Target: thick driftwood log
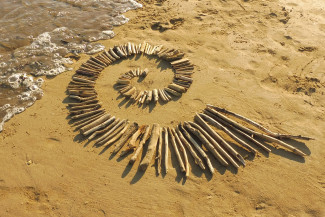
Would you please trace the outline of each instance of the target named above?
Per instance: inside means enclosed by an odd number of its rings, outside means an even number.
[[[175,96],[181,96],[182,94],[169,88],[164,88],[165,91]]]
[[[145,125],[142,125],[132,136],[126,148],[126,149],[121,152],[120,157],[121,157],[130,152],[133,152],[134,151],[136,147],[136,143],[139,137],[143,134],[146,127]]]
[[[160,128],[159,124],[153,124],[153,126],[150,139],[148,146],[147,152],[146,153],[143,159],[140,164],[140,167],[143,171],[146,170],[146,169],[152,160],[153,157],[156,151],[156,148],[157,146],[160,133]]]
[[[116,133],[120,131],[122,127],[126,122],[126,120],[122,120],[118,123],[109,131],[96,140],[95,143],[96,145],[100,145],[104,143],[109,140],[110,136],[115,132]]]
[[[228,165],[227,161],[225,161],[225,160],[217,150],[210,142],[207,138],[205,134],[202,133],[203,129],[197,125],[192,122],[189,123],[185,122],[184,121],[184,126],[193,134],[198,138],[200,139],[200,140],[203,144],[214,156],[222,165]],[[238,168],[239,166],[233,161],[235,167]]]
[[[169,84],[168,87],[169,88],[174,90],[180,93],[185,93],[186,92],[186,88],[173,83],[171,84]]]
[[[298,155],[302,156],[306,156],[306,154],[292,146],[278,139],[271,136],[254,131],[241,125],[237,123],[236,126],[239,129],[243,131],[252,135],[254,135],[264,139],[270,142],[274,142],[288,149]],[[232,121],[232,122],[235,127],[234,121]],[[212,121],[212,125],[214,122],[215,121]],[[213,118],[212,120],[214,120]]]
[[[148,95],[146,101],[147,105],[148,104],[150,103],[152,99],[153,92],[151,89],[149,92],[148,90]]]
[[[173,147],[178,161],[180,166],[180,168],[182,172],[186,172],[186,170],[182,159],[180,154],[176,143],[175,138],[170,128],[168,126],[168,132],[171,139],[171,142]]]
[[[158,145],[157,149],[158,149],[156,160],[157,158],[157,174],[159,175],[161,172],[161,167],[162,151],[162,146],[163,142],[162,138],[163,140],[162,133],[162,129],[160,126],[159,131],[159,136]]]
[[[191,143],[200,154],[205,160],[210,172],[212,173],[210,174],[213,174],[215,170],[214,169],[209,158],[205,152],[201,147],[187,131],[188,130],[184,129],[182,125],[180,125],[180,128],[183,134]]]
[[[246,122],[266,133],[267,135],[272,136],[279,139],[284,138],[300,139],[305,140],[312,140],[313,138],[303,136],[299,135],[287,135],[283,134],[275,133],[271,131],[259,124],[245,117],[227,110],[225,109],[220,108],[216,106],[210,105],[208,104],[207,106],[214,109],[214,110],[228,114]],[[226,119],[226,120],[230,120],[230,119],[223,115],[220,116]],[[219,112],[218,114],[220,114]]]
[[[218,151],[222,153],[222,155],[228,159],[234,166],[238,168],[239,167],[236,162],[234,162],[233,158],[229,156],[227,152],[225,152],[224,148],[233,156],[244,165],[245,165],[245,162],[242,156],[236,151],[215,131],[200,117],[198,115],[196,120],[202,128],[204,128],[208,134],[209,135],[211,135],[211,140],[210,140],[218,150]],[[218,144],[220,143],[223,147],[222,147]]]
[[[110,118],[112,116],[109,114],[105,114],[104,116],[93,122],[85,126],[80,129],[80,132],[83,133],[96,126],[104,122]]]
[[[164,133],[164,154],[165,152],[164,159],[165,172],[167,175],[168,171],[168,163],[169,149],[168,151],[169,142],[168,137],[169,139],[168,135],[168,131],[167,128],[164,127],[163,129]]]
[[[228,129],[219,122],[216,120],[205,114],[199,113],[201,114],[196,113],[196,116],[200,116],[204,119],[209,121],[208,122],[212,124],[217,128],[224,131],[226,133],[233,139],[244,147],[248,150],[255,154],[257,153],[257,150],[252,147],[244,141],[242,140],[234,134]]]
[[[194,161],[198,166],[199,164],[200,168],[204,170],[205,168],[204,164],[202,160],[200,158],[196,153],[190,144],[184,137],[181,131],[180,130],[179,126],[176,127],[176,132],[178,135],[178,136],[182,142],[187,148],[191,154],[194,159]]]
[[[105,133],[111,129],[118,123],[120,122],[120,119],[118,118],[116,119],[115,119],[113,123],[107,126],[103,129],[97,131],[92,134],[88,139],[90,140],[94,138],[98,135],[104,133]]]
[[[115,119],[115,116],[111,117],[111,118],[107,120],[102,123],[99,124],[88,130],[84,132],[83,131],[83,135],[87,136],[88,135],[107,126],[111,124]]]
[[[118,141],[116,145],[115,143],[115,147],[113,151],[112,150],[112,154],[116,154],[124,145],[132,135],[132,134],[136,132],[138,128],[138,124],[137,123],[133,123],[124,133]]]
[[[131,164],[133,164],[136,160],[138,156],[143,148],[143,146],[146,142],[150,135],[150,126],[148,125],[145,130],[145,132],[142,138],[141,139],[139,144],[134,154],[131,158],[129,162]]]
[[[189,163],[186,151],[183,144],[178,135],[174,129],[171,129],[172,132],[180,148],[180,150],[183,154],[184,161],[185,171],[185,176],[188,177],[189,175],[190,170],[189,165]]]
[[[153,89],[153,96],[154,102],[158,102],[159,97],[158,92],[158,90],[157,89]]]

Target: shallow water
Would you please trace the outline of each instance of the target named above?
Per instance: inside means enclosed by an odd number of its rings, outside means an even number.
[[[113,27],[125,23],[129,20],[121,14],[128,10],[135,9],[142,6],[133,0],[0,0],[0,132],[2,131],[4,122],[8,120],[16,114],[20,113],[30,106],[44,94],[41,88],[42,84],[47,76],[55,76],[67,70],[64,64],[72,62],[69,58],[65,58],[66,54],[71,53],[77,54],[85,52],[91,54],[101,51],[105,47],[95,41],[103,39],[108,39],[114,36]]]

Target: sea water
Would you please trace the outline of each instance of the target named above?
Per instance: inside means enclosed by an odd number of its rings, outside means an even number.
[[[128,10],[138,8],[142,5],[132,0],[0,0],[0,132],[2,131],[4,123],[15,115],[22,112],[43,96],[42,85],[46,78],[55,76],[68,70],[64,65],[73,62],[65,56],[69,53],[77,54],[82,53],[93,54],[103,50],[105,46],[95,42],[104,39],[108,39],[114,36],[113,27],[125,23],[129,20],[122,14]]]

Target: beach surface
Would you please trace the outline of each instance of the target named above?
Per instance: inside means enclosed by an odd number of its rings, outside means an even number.
[[[172,70],[164,66],[157,66],[156,59],[143,57],[126,60],[105,69],[97,81],[96,89],[104,108],[112,115],[142,124],[158,123],[162,126],[176,126],[179,122],[192,121],[196,112],[201,112],[207,104],[217,105],[247,117],[276,132],[303,135],[316,138],[310,141],[288,141],[294,146],[308,154],[305,159],[283,149],[270,146],[273,152],[268,155],[262,151],[255,157],[233,143],[235,148],[246,158],[247,165],[236,170],[231,167],[225,168],[216,161],[211,161],[217,172],[212,177],[208,171],[203,171],[191,160],[191,176],[185,180],[175,159],[175,154],[170,151],[169,173],[157,176],[153,161],[144,174],[138,171],[139,158],[133,166],[128,166],[129,156],[125,158],[111,157],[111,149],[96,148],[79,135],[69,123],[68,114],[66,88],[77,68],[90,57],[85,54],[71,66],[73,70],[62,74],[44,83],[44,97],[24,112],[9,121],[0,136],[0,216],[176,216],[325,216],[325,132],[325,3],[321,1],[276,0],[256,1],[212,1],[198,0],[178,1],[162,0],[154,1],[141,1],[143,8],[127,12],[126,16],[130,18],[129,23],[114,28],[115,38],[101,42],[108,48],[118,44],[148,42],[182,50],[195,65],[194,83],[180,99],[151,107],[140,108],[136,105],[128,105],[112,86],[120,75],[135,67],[149,68],[151,72],[142,85],[147,88],[164,87],[172,80]]]

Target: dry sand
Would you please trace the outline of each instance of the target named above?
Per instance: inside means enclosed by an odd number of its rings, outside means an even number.
[[[142,84],[149,88],[166,85],[172,77],[171,70],[156,66],[155,59],[142,58],[122,62],[106,69],[98,80],[97,89],[105,108],[112,114],[141,124],[158,122],[162,125],[175,126],[179,121],[192,120],[195,112],[203,110],[206,103],[215,104],[246,116],[277,132],[307,135],[316,139],[310,142],[289,142],[310,155],[303,159],[282,149],[271,148],[273,152],[268,157],[262,154],[254,158],[241,148],[236,149],[247,158],[247,166],[236,171],[232,168],[226,169],[213,160],[217,172],[213,177],[202,171],[192,161],[190,178],[184,180],[175,161],[170,161],[170,172],[165,176],[156,176],[154,167],[149,167],[145,174],[137,173],[138,162],[132,167],[127,167],[128,159],[110,158],[110,149],[100,155],[102,149],[94,148],[75,133],[68,122],[65,89],[74,72],[67,72],[45,83],[45,96],[25,112],[9,121],[0,135],[0,216],[198,216],[325,216],[325,171],[324,167],[325,97],[325,65],[324,61],[325,47],[325,5],[323,1],[302,1],[298,0],[284,1],[228,1],[224,0],[214,1],[193,0],[185,1],[143,1],[144,8],[125,14],[131,19],[128,24],[115,28],[116,37],[103,43],[108,47],[129,41],[140,43],[145,40],[153,44],[161,44],[183,50],[196,66],[193,85],[181,99],[153,108],[139,108],[135,105],[127,106],[112,87],[118,75],[133,67],[150,67],[153,74]],[[75,70],[88,57],[84,55],[82,59],[72,66]]]

